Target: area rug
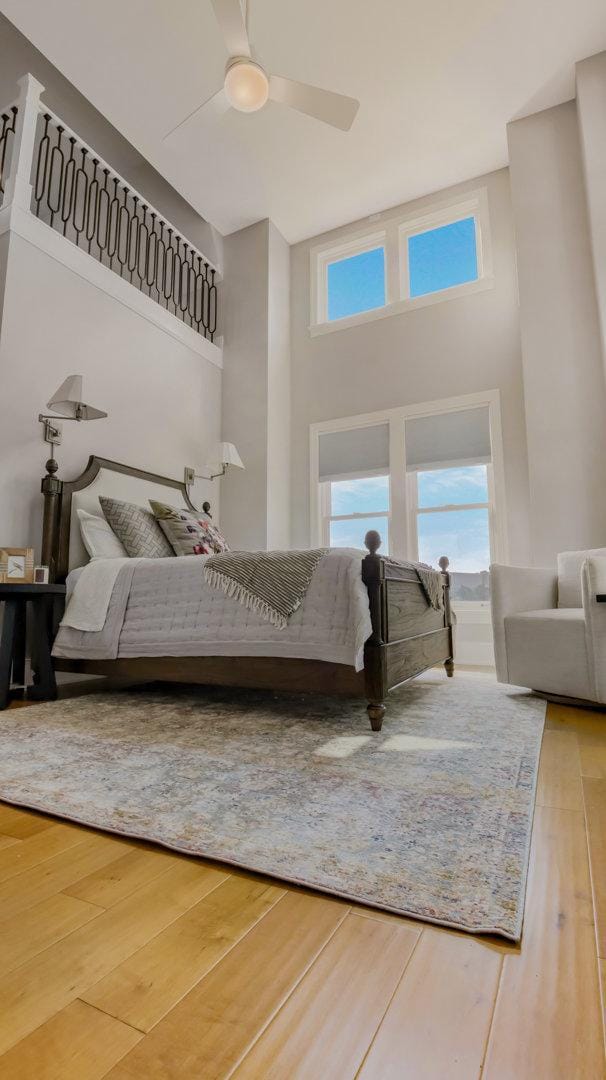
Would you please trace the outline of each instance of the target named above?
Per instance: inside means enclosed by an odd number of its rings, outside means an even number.
[[[391,694],[382,733],[370,732],[362,702],[352,700],[206,688],[148,689],[86,696],[0,713],[0,799],[131,837],[145,838],[181,852],[222,861],[374,907],[476,933],[493,932],[517,941],[521,936],[525,887],[545,704],[524,691],[501,687],[485,677],[460,675],[448,680],[439,672]]]

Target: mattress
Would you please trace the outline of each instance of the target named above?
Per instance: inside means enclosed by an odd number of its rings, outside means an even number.
[[[276,628],[232,598],[205,582],[203,570],[204,558],[199,556],[138,561],[121,568],[115,583],[102,631],[84,631],[61,626],[52,651],[55,657],[109,659],[120,657],[180,656],[260,656],[317,659],[350,665],[360,671],[363,666],[363,647],[372,630],[366,589],[361,578],[362,553],[353,549],[333,549],[318,563],[301,606],[291,617],[285,629]],[[84,578],[70,576],[69,587],[78,590]]]

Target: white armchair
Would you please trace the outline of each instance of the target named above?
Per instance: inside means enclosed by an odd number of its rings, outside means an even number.
[[[606,704],[606,604],[596,603],[596,594],[606,593],[606,548],[582,552],[568,552],[558,555],[558,571],[497,565],[491,566],[491,602],[497,679],[501,682],[522,686],[554,695],[579,699],[593,703]]]

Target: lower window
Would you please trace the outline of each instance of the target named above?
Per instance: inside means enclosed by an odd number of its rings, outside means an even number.
[[[477,464],[416,472],[411,474],[412,501],[416,508],[415,519],[419,560],[437,567],[440,556],[447,555],[451,565],[451,599],[455,601],[490,602],[489,568],[491,557],[490,518],[491,505],[489,465]]]
[[[370,530],[377,530],[382,537],[381,554],[389,554],[389,475],[378,475],[327,481],[322,484],[323,520],[323,543],[331,547],[344,547],[363,548],[365,534]]]

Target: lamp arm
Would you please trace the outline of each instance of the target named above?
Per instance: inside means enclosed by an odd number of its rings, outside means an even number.
[[[185,467],[184,474],[184,484],[187,488],[193,484],[195,479],[204,479],[210,481],[225,475],[227,470],[227,465],[223,464],[221,472],[213,474],[209,476],[202,474],[195,473],[194,469],[189,467]]]

